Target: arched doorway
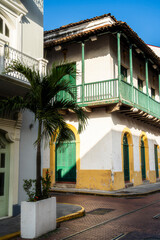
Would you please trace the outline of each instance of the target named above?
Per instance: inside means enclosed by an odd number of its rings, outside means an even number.
[[[56,178],[56,182],[76,182],[76,144],[75,137],[74,133],[70,130],[72,139],[71,141],[67,141],[60,143],[59,147],[56,143],[56,168],[55,166],[56,174],[55,172]]]
[[[1,133],[0,136],[0,217],[3,217],[8,215],[8,208],[9,190],[9,145]]]
[[[144,136],[142,136],[141,139],[141,168],[142,176],[142,180],[146,180],[146,170],[145,155],[145,147],[144,140]]]
[[[123,137],[123,154],[124,170],[124,178],[125,182],[130,181],[130,177],[129,164],[129,148],[127,136],[127,133],[125,133]]]

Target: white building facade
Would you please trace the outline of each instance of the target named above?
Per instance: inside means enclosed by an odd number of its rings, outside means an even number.
[[[0,3],[0,82],[1,86],[0,93],[0,98],[11,97],[17,95],[24,96],[30,86],[26,79],[21,75],[17,73],[12,73],[8,75],[4,73],[5,68],[14,60],[18,60],[30,67],[34,67],[41,72],[45,71],[46,65],[46,60],[43,59],[43,1],[29,0],[31,1],[19,0],[1,0]],[[28,178],[35,178],[35,161],[34,163],[35,151],[33,145],[35,138],[36,126],[30,131],[29,124],[33,123],[33,118],[31,114],[26,112],[24,114],[15,112],[16,113],[10,113],[5,116],[1,116],[0,121],[0,217],[11,216],[16,214],[18,203],[25,198],[22,186],[23,184],[23,179]]]
[[[46,154],[45,163],[45,168],[50,168],[53,186],[59,184],[66,183],[80,189],[115,190],[130,186],[136,186],[147,182],[152,184],[158,180],[160,167],[159,149],[160,139],[159,135],[160,131],[160,104],[159,100],[160,92],[160,87],[159,83],[160,79],[159,71],[160,67],[160,59],[138,36],[126,23],[118,21],[109,14],[70,24],[57,29],[45,32],[44,41],[45,53],[50,67],[53,62],[62,62],[75,65],[77,74],[75,81],[75,86],[77,90],[76,101],[84,110],[89,118],[87,128],[79,135],[77,131],[78,127],[75,115],[66,109],[65,119],[69,125],[74,136],[73,141],[60,149],[54,144],[50,146],[50,156]]]

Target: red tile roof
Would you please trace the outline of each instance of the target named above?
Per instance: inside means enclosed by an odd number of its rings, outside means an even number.
[[[107,13],[109,14],[100,15],[102,16],[97,16],[93,18],[88,19],[79,21],[74,23],[72,23],[59,27],[61,28],[52,29],[54,30],[45,31],[44,34],[46,34],[62,30],[63,29],[64,29],[75,26],[85,23],[100,19],[106,17],[110,16],[116,23],[117,21],[115,17],[110,14],[112,13]]]

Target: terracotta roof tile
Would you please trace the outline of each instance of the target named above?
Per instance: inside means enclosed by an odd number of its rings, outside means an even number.
[[[93,18],[88,19],[79,21],[74,23],[72,23],[59,27],[61,28],[52,29],[54,30],[45,31],[44,34],[46,34],[54,32],[67,28],[71,27],[85,23],[96,20],[106,17],[110,16],[116,23],[117,21],[115,17],[110,14],[112,13],[107,13],[109,14],[100,15],[102,16],[97,16]]]

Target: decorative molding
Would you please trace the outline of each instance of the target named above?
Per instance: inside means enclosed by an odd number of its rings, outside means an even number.
[[[42,14],[43,14],[43,0],[34,0],[35,3],[39,9]]]
[[[15,141],[14,134],[15,133],[9,133],[9,132],[5,134],[5,137],[8,142],[13,143]]]

